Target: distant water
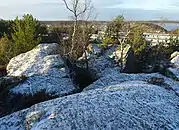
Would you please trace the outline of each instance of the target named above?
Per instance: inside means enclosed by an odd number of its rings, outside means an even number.
[[[164,28],[169,31],[175,30],[175,29],[179,28],[179,24],[173,23],[166,23],[164,24],[158,24],[158,25],[163,27]]]

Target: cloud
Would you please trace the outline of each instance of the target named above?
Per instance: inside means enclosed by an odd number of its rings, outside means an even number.
[[[172,11],[172,10],[174,11],[179,10],[179,2],[178,2],[175,0],[132,0],[134,1],[130,0],[121,0],[121,3],[119,4],[115,4],[104,7],[106,8],[115,9],[113,8],[124,9],[135,9],[150,10],[157,10]]]
[[[33,16],[39,19],[43,19],[48,20],[55,18],[54,19],[60,18],[58,17],[61,16],[61,18],[66,18],[64,17],[65,13],[67,16],[68,14],[65,9],[63,5],[62,7],[62,2],[58,0],[51,0],[50,2],[46,0],[29,0],[31,1],[18,0],[14,1],[8,0],[7,1],[0,5],[0,18],[7,19],[13,19],[17,16],[22,16],[25,14],[29,14],[35,15]],[[1,0],[0,1],[1,3]]]
[[[99,14],[98,17],[99,20],[109,20],[116,16],[120,14],[124,14],[127,18],[128,19],[155,19],[161,17],[161,16],[173,19],[178,19],[177,14],[179,10],[179,4],[178,0],[92,0],[93,4],[95,8],[96,13]],[[29,1],[23,0],[0,0],[1,4],[0,5],[0,18],[9,19],[14,19],[18,14],[18,16],[22,16],[24,14],[29,13],[33,15],[37,18],[41,20],[52,20],[69,19],[70,13],[65,7],[63,4],[62,0],[27,0]]]

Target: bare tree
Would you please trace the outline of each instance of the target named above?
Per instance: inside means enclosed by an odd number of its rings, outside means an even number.
[[[112,38],[111,37],[120,45],[120,49],[119,47],[121,53],[120,55],[120,59],[121,71],[123,71],[124,67],[124,61],[125,57],[124,56],[124,52],[125,48],[128,43],[127,42],[130,32],[131,34],[131,29],[130,25],[125,23],[123,15],[120,15],[116,17],[108,26],[107,31],[108,37]]]
[[[80,18],[84,17],[86,13],[87,12],[92,9],[91,0],[62,0],[64,3],[66,8],[72,13],[74,21],[73,30],[71,41],[71,48],[69,53],[72,57],[73,56],[75,51],[75,47],[78,42],[78,38],[77,33],[79,26],[79,20],[81,20]]]
[[[125,60],[124,54],[124,50],[127,44],[128,43],[126,43],[129,35],[131,31],[130,29],[128,30],[127,31],[124,37],[122,38],[118,38],[118,40],[120,44],[121,58],[121,71],[123,71],[124,67],[124,58]]]

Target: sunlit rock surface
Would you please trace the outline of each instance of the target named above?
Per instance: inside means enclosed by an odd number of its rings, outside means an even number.
[[[7,67],[8,75],[9,76],[23,76],[21,75],[28,77],[36,75],[45,74],[49,73],[50,71],[59,66],[62,66],[63,68],[63,62],[60,57],[60,56],[56,55],[58,54],[59,45],[55,43],[51,44],[41,44],[36,47],[32,50],[26,53],[21,54],[11,59]]]
[[[160,74],[156,73],[146,74],[142,73],[140,74],[130,74],[120,73],[118,69],[117,68],[115,69],[110,69],[103,73],[104,76],[103,76],[96,81],[92,84],[85,88],[84,91],[86,91],[96,89],[103,88],[110,85],[115,85],[119,83],[121,83],[127,81],[142,81],[147,82],[151,84],[158,85],[166,89],[172,90],[173,91],[177,94],[179,95],[179,82],[177,81],[175,81],[170,78],[168,78]]]
[[[65,65],[61,57],[58,53],[58,49],[59,45],[55,43],[53,44],[41,44],[36,47],[32,50],[28,52],[13,58],[10,62],[7,68],[8,72],[8,77],[0,79],[0,91],[1,89],[0,98],[0,117],[11,113],[15,111],[21,110],[37,103],[64,96],[76,93],[77,89],[74,85],[68,73],[67,67]]]
[[[111,47],[111,49],[107,49],[102,55],[93,55],[89,61],[89,65],[90,69],[93,69],[97,76],[96,77],[98,80],[87,87],[81,92],[76,94],[72,93],[75,89],[70,78],[69,77],[63,61],[60,56],[56,53],[45,55],[42,59],[46,58],[45,60],[40,62],[40,57],[37,62],[34,60],[35,67],[28,64],[24,66],[28,66],[34,70],[28,69],[22,69],[18,70],[18,65],[8,65],[12,67],[8,68],[9,75],[27,76],[27,80],[26,80],[10,90],[12,94],[32,95],[39,91],[43,91],[49,94],[63,96],[58,98],[36,104],[29,108],[11,114],[0,119],[0,130],[39,130],[44,129],[51,130],[56,129],[69,130],[73,129],[78,130],[94,129],[95,130],[116,130],[120,129],[131,130],[155,129],[168,130],[172,130],[179,129],[179,82],[156,73],[148,74],[128,74],[120,73],[120,68],[115,65],[114,59],[110,56],[115,51],[116,47]],[[44,64],[40,68],[36,63],[44,63],[44,61],[53,61],[51,64]],[[51,45],[43,44],[39,46],[43,47]],[[39,69],[35,71],[36,65]],[[47,68],[46,72],[43,68]],[[55,46],[58,44],[51,44]],[[29,62],[31,65],[33,62]],[[63,94],[67,92],[69,94]]]
[[[174,67],[171,67],[168,69],[175,78],[175,79],[179,81],[179,52],[174,52],[171,56],[171,62],[173,66]]]
[[[171,55],[172,61],[171,59],[171,64],[172,62],[174,66],[178,68],[179,68],[179,52],[175,52]]]
[[[26,53],[21,54],[18,56],[13,58],[10,62],[7,67],[8,72],[8,76],[23,76],[27,77],[27,80],[10,90],[12,94],[32,95],[38,92],[43,91],[48,94],[57,95],[61,96],[70,93],[72,93],[75,89],[71,80],[68,76],[68,74],[63,61],[60,55],[58,55],[59,45],[55,43],[51,44],[41,44],[36,47],[32,50]]]
[[[140,81],[125,81],[114,85],[110,85],[102,88],[87,91],[77,94],[48,101],[35,105],[28,109],[14,113],[8,116],[4,117],[0,119],[0,129],[3,130],[21,130],[30,129],[34,130],[45,129],[51,130],[52,129],[60,129],[64,130],[79,129],[83,130],[86,129],[91,129],[98,130],[103,129],[107,130],[112,129],[133,129],[137,130],[146,129],[179,129],[179,98],[174,92],[164,88],[160,86],[150,84],[146,82]]]
[[[111,69],[116,68],[117,64],[116,63],[114,54],[118,46],[117,45],[113,45],[105,49],[99,44],[90,44],[88,50],[86,54],[87,54],[87,55],[89,67],[89,69],[95,79],[96,79],[100,78],[103,74],[104,71]],[[85,59],[85,55],[82,55],[84,56],[80,58],[80,60]]]

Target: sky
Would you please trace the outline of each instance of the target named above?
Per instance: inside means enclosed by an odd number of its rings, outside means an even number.
[[[126,20],[158,20],[162,19],[175,20],[179,20],[179,0],[92,0],[93,6],[94,6],[94,10],[93,15],[96,16],[97,20],[110,20],[114,18],[115,16],[120,15],[124,15]],[[71,14],[67,9],[66,11],[65,6],[62,0],[27,0],[29,1],[23,0],[0,0],[0,18],[5,19],[13,19],[17,16],[21,16],[24,14],[30,13],[31,14],[35,17],[40,20],[66,20],[70,19]]]

